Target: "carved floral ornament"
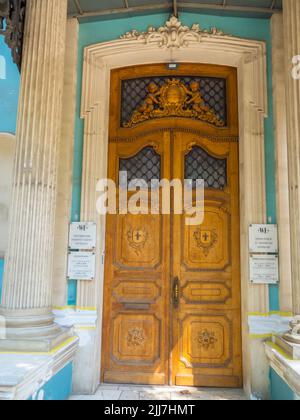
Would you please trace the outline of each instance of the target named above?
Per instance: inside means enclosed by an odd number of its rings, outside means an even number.
[[[201,348],[202,346],[205,350],[214,349],[215,347],[215,345],[218,341],[213,331],[209,331],[206,329],[198,333],[196,340]]]
[[[214,27],[209,30],[202,30],[199,24],[195,24],[190,27],[182,25],[181,21],[179,21],[177,17],[173,16],[166,23],[164,27],[157,28],[150,26],[146,32],[140,32],[136,30],[132,30],[121,37],[121,39],[130,40],[140,40],[147,44],[156,43],[161,48],[165,47],[168,48],[174,48],[187,47],[190,42],[201,42],[202,38],[218,36],[230,36]]]
[[[143,345],[146,340],[146,334],[144,329],[143,328],[135,327],[128,331],[127,342],[129,347],[139,347]]]

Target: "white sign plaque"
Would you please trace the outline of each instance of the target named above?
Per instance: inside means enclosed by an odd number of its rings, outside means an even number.
[[[94,280],[95,278],[96,254],[89,252],[69,252],[68,267],[68,278],[74,280]]]
[[[70,225],[69,244],[69,248],[73,250],[94,250],[96,247],[96,224],[92,222],[80,222],[76,223],[71,223]]]
[[[251,255],[250,258],[250,282],[257,284],[278,284],[279,280],[279,270],[278,255]]]
[[[277,225],[251,225],[249,231],[249,243],[250,253],[263,253],[278,254],[278,234]]]

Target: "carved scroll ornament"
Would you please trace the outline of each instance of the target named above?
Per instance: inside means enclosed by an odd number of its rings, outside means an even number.
[[[187,47],[191,41],[200,42],[203,37],[221,36],[225,36],[224,32],[220,31],[215,27],[208,30],[202,30],[199,24],[194,24],[191,28],[182,24],[177,17],[173,16],[167,21],[165,26],[157,29],[150,26],[146,32],[139,32],[136,30],[131,31],[122,36],[121,39],[130,40],[142,40],[146,44],[157,43],[159,47],[174,48]]]

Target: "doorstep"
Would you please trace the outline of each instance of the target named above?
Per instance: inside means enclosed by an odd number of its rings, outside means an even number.
[[[203,388],[181,387],[158,386],[114,385],[105,384],[100,386],[95,394],[87,396],[82,395],[76,396],[72,396],[70,400],[118,401],[123,401],[127,400],[136,401],[157,400],[172,401],[207,400],[245,400],[247,399],[243,390],[239,389],[223,389]]]

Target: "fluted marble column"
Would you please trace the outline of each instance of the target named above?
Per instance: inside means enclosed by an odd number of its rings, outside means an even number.
[[[28,346],[42,350],[41,338],[47,336],[47,348],[56,345],[65,337],[65,333],[53,324],[52,308],[52,273],[54,241],[55,208],[57,188],[58,151],[61,121],[67,11],[67,0],[27,0],[26,19],[17,130],[17,141],[11,209],[9,243],[6,258],[1,313],[6,318],[8,339],[0,342],[0,347],[13,348]]]
[[[284,27],[285,57],[286,77],[287,119],[288,147],[289,173],[290,205],[291,235],[292,269],[293,295],[293,306],[295,315],[300,315],[300,80],[293,79],[293,68],[295,65],[292,58],[300,55],[300,0],[283,0],[283,19]],[[290,341],[300,341],[300,334],[298,335],[294,323],[292,326],[294,330],[290,332]]]

